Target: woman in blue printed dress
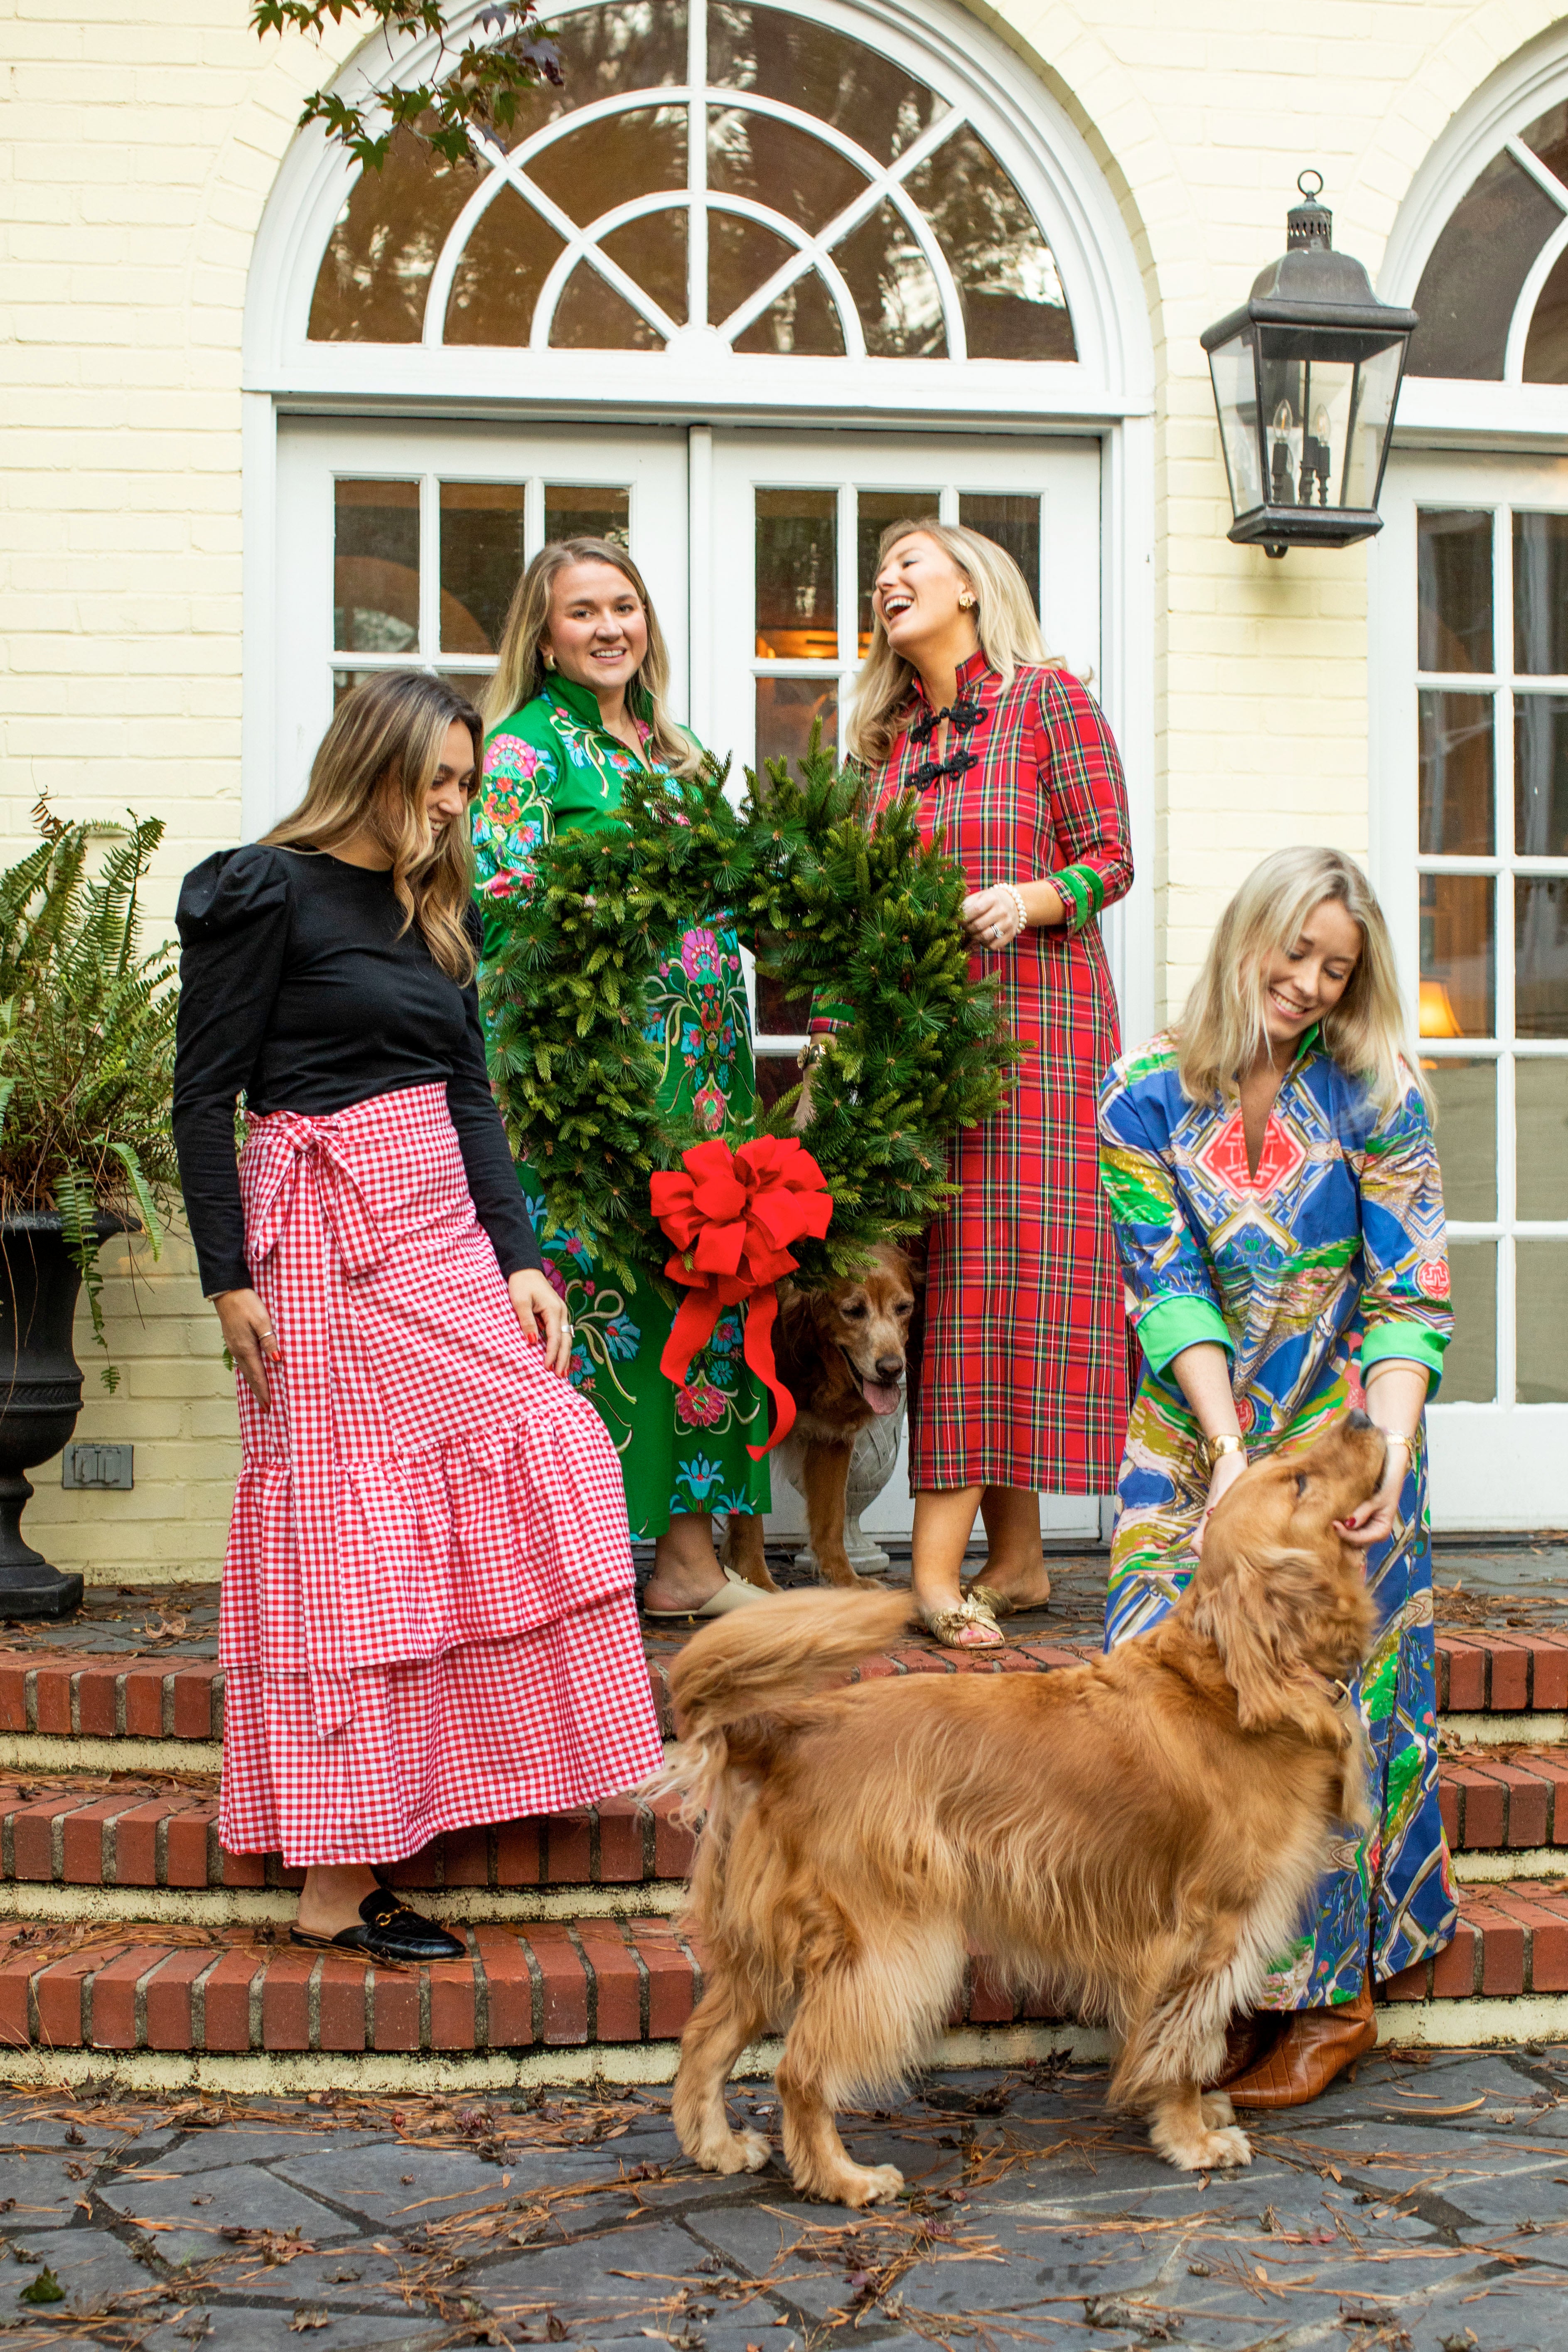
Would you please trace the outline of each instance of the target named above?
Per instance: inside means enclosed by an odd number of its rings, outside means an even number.
[[[1379,1627],[1352,1693],[1367,1735],[1374,1823],[1364,1838],[1344,1830],[1310,1916],[1272,1969],[1261,2017],[1235,2028],[1224,2085],[1236,2105],[1283,2108],[1311,2098],[1375,2042],[1372,1985],[1414,1965],[1452,1938],[1456,1910],[1439,1811],[1424,1410],[1452,1329],[1440,1179],[1422,1082],[1403,1049],[1404,1020],[1384,917],[1360,867],[1333,852],[1304,848],[1281,851],[1257,868],[1224,914],[1179,1025],[1114,1065],[1100,1091],[1101,1167],[1143,1363],[1121,1469],[1107,1612],[1107,1647],[1157,1623],[1188,1584],[1209,1512],[1252,1456],[1306,1446],[1345,1408],[1363,1404],[1390,1439],[1384,1484],[1342,1528],[1363,1552]]]
[[[668,652],[642,578],[625,551],[609,541],[582,538],[547,544],[530,564],[511,604],[489,696],[483,789],[473,807],[473,835],[487,958],[496,953],[511,898],[527,885],[538,848],[559,828],[605,829],[620,822],[622,780],[639,764],[677,777],[695,772],[701,748],[667,712]],[[746,1451],[767,1437],[766,1396],[742,1359],[744,1308],[728,1309],[678,1390],[658,1368],[673,1314],[646,1277],[626,1291],[601,1273],[587,1237],[551,1227],[537,1172],[524,1163],[519,1173],[550,1276],[567,1300],[574,1329],[571,1378],[604,1417],[620,1454],[633,1537],[656,1538],[655,1570],[643,1596],[647,1616],[710,1617],[759,1597],[756,1589],[719,1566],[710,1533],[713,1512],[766,1513],[772,1500],[768,1468]],[[663,1052],[660,1105],[689,1113],[706,1132],[739,1142],[752,1130],[755,1075],[739,945],[731,929],[702,926],[670,945],[650,993],[647,1035]]]

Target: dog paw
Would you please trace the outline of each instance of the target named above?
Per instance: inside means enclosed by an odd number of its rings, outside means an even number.
[[[1157,2151],[1174,2168],[1186,2170],[1208,2170],[1229,2169],[1250,2165],[1252,2155],[1250,2145],[1243,2130],[1233,2126],[1186,2133],[1154,2130],[1151,2135]]]
[[[899,2168],[889,2164],[872,2168],[851,2167],[842,2178],[834,2191],[832,2201],[854,2208],[889,2200],[897,2197],[904,2186],[904,2177]]]
[[[759,2171],[766,2167],[771,2158],[770,2145],[763,2135],[749,2129],[730,2134],[728,2145],[719,2152],[709,2168],[727,2174]]]
[[[1222,2091],[1205,2093],[1201,2100],[1201,2115],[1204,2125],[1213,2130],[1233,2126],[1235,2122],[1235,2111],[1229,2096]]]

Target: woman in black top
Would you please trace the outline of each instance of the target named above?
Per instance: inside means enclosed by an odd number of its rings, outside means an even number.
[[[184,950],[174,1128],[201,1274],[237,1370],[243,1457],[225,1571],[220,1649],[226,1680],[221,1843],[307,1868],[295,1937],[402,1959],[460,1955],[463,1945],[382,1891],[374,1870],[462,1825],[583,1805],[646,1777],[661,1755],[636,1622],[624,1492],[604,1425],[562,1378],[572,1345],[563,1302],[545,1276],[486,1073],[474,975],[479,930],[470,898],[467,815],[481,750],[479,715],[438,678],[399,671],[363,680],[338,706],[300,808],[260,844],[217,854],[186,877],[177,916]],[[237,1165],[234,1118],[242,1096],[248,1133]]]

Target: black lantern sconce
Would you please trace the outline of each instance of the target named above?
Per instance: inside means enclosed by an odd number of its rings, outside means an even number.
[[[1382,529],[1377,505],[1409,339],[1417,323],[1416,313],[1379,302],[1362,263],[1331,248],[1331,213],[1321,204],[1321,175],[1303,171],[1297,181],[1303,201],[1288,212],[1288,251],[1257,278],[1247,304],[1205,332],[1235,518],[1228,538],[1238,544],[1261,544],[1269,557],[1283,557],[1291,546],[1342,546]]]

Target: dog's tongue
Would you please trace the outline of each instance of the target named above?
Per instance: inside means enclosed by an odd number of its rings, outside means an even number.
[[[878,1416],[885,1416],[897,1410],[901,1391],[899,1385],[863,1381],[862,1385],[865,1400]]]

